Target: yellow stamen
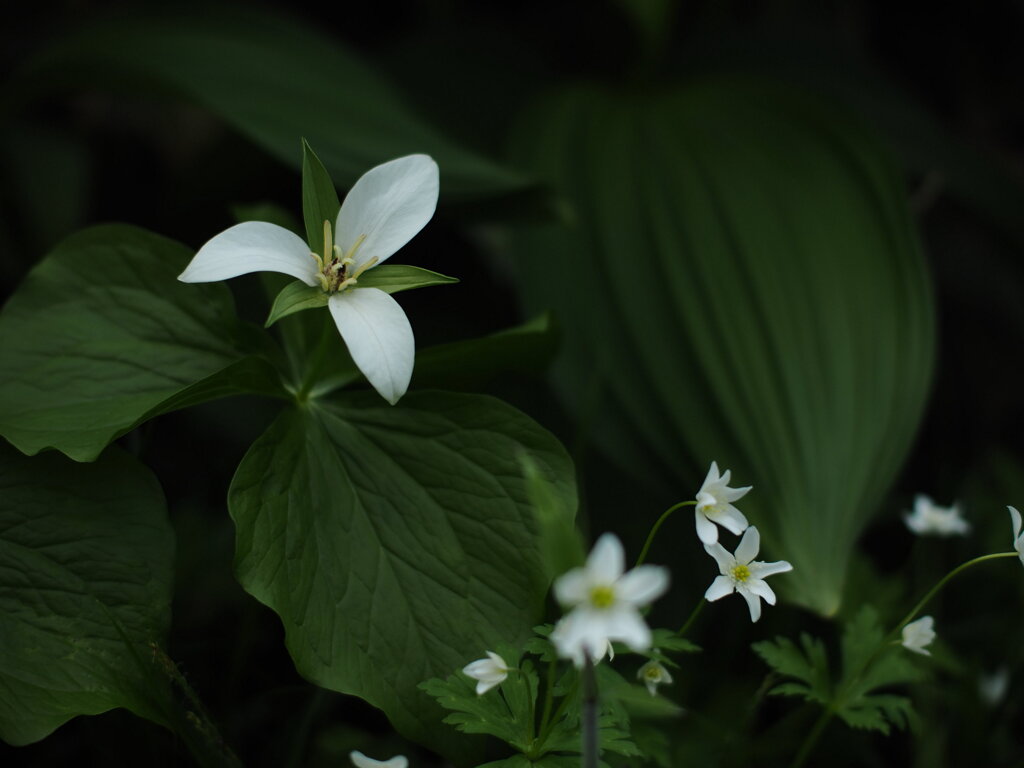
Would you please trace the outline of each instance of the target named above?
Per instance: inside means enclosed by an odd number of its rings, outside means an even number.
[[[615,596],[614,589],[609,586],[602,585],[596,586],[591,590],[590,597],[591,603],[598,608],[607,608],[613,605],[615,601]]]
[[[751,574],[749,568],[745,565],[739,564],[734,566],[731,573],[734,580],[740,583],[745,583],[750,578]]]
[[[333,253],[333,247],[331,227],[329,220],[324,220],[324,263],[329,262]]]
[[[358,278],[362,273],[373,266],[380,260],[375,256],[363,264],[356,270],[352,276],[352,279]]]
[[[361,234],[356,240],[346,254],[345,259],[354,259],[355,254],[366,238],[366,234]]]

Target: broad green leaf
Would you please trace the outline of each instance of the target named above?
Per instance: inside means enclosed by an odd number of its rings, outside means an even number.
[[[325,225],[333,232],[340,207],[337,191],[330,176],[309,144],[303,138],[302,145],[303,156],[302,163],[302,208],[307,242],[313,252],[328,258],[330,254],[325,254]]]
[[[358,286],[362,288],[371,287],[377,288],[389,294],[417,288],[458,283],[458,278],[451,277],[429,270],[413,266],[393,264],[384,264],[372,268],[362,274],[358,279]]]
[[[447,200],[468,199],[522,192],[532,185],[523,177],[447,140],[409,110],[394,88],[347,46],[289,17],[250,5],[243,9],[204,7],[191,13],[177,9],[169,13],[120,11],[117,16],[80,26],[59,37],[22,67],[11,90],[24,100],[53,87],[112,85],[139,90],[151,99],[154,88],[175,93],[206,108],[286,164],[295,167],[301,136],[309,140],[338,186],[350,187],[360,175],[381,162],[415,152],[430,153],[442,169],[441,193]]]
[[[549,581],[583,564],[585,557],[584,546],[579,532],[575,525],[575,508],[563,506],[563,498],[547,481],[531,457],[525,454],[520,457],[522,471],[525,477],[528,496],[537,522],[542,556],[546,575]]]
[[[638,93],[567,88],[538,105],[517,132],[516,155],[564,196],[573,213],[566,223],[521,233],[512,243],[528,311],[553,310],[564,331],[565,343],[554,373],[566,404],[614,459],[644,482],[689,496],[713,458],[756,490],[743,499],[743,509],[762,532],[768,559],[785,558],[795,567],[785,578],[784,594],[830,616],[837,610],[850,552],[906,455],[925,404],[934,356],[934,312],[929,280],[908,214],[902,180],[869,136],[835,109],[782,86],[725,78],[708,78],[677,87]]]
[[[373,393],[355,393],[285,410],[242,460],[229,492],[229,508],[237,528],[235,571],[246,590],[280,614],[288,648],[299,672],[320,686],[360,696],[383,710],[400,732],[449,754],[460,748],[454,730],[437,728],[442,712],[417,685],[433,677],[444,678],[498,644],[524,641],[540,614],[546,590],[536,529],[517,457],[522,453],[530,455],[567,508],[575,508],[573,470],[566,452],[552,436],[519,412],[489,397],[414,391],[390,408]]]
[[[27,277],[0,314],[0,433],[27,455],[52,447],[79,461],[93,460],[108,443],[157,414],[244,391],[283,395],[279,378],[265,358],[250,351],[263,342],[238,322],[229,290],[222,284],[183,284],[176,279],[193,254],[184,246],[143,230],[121,225],[107,225],[82,231],[60,243]]]
[[[284,317],[304,310],[325,307],[330,297],[328,293],[318,286],[309,286],[302,282],[297,280],[285,286],[275,298],[264,327],[269,327]]]
[[[174,534],[168,521],[162,492],[155,478],[135,460],[112,448],[94,464],[81,465],[55,454],[29,458],[0,443],[0,692],[0,739],[18,746],[42,739],[72,717],[123,707],[158,723],[169,724],[160,697],[166,694],[166,680],[161,681],[150,643],[162,643],[170,622]]]

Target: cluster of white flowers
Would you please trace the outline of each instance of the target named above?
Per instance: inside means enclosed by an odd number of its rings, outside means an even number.
[[[963,511],[961,506],[957,501],[949,507],[942,507],[934,503],[931,498],[923,494],[919,494],[915,497],[913,510],[912,514],[904,514],[904,522],[913,533],[923,536],[931,535],[940,536],[966,535],[970,530],[970,525],[963,517]]]
[[[792,571],[792,566],[787,560],[769,563],[754,560],[760,549],[760,535],[756,527],[750,526],[745,515],[731,504],[750,491],[751,487],[729,488],[730,469],[720,475],[717,462],[713,462],[696,498],[697,503],[695,509],[697,533],[707,552],[718,564],[720,572],[705,593],[705,600],[714,601],[735,592],[741,595],[747,603],[752,622],[757,622],[761,614],[761,598],[770,605],[775,605],[776,595],[764,579],[771,575]],[[730,554],[718,541],[718,529],[716,523],[735,534],[743,534],[734,554]]]

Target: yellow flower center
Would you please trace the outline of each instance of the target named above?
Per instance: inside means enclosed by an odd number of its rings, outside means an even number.
[[[744,583],[750,578],[751,574],[747,565],[738,564],[732,568],[731,575],[735,582]]]
[[[592,588],[590,595],[590,601],[595,607],[603,609],[611,607],[615,601],[615,593],[612,587],[603,585]]]
[[[354,256],[366,238],[365,234],[359,236],[348,251],[343,253],[340,247],[334,244],[330,222],[324,220],[324,255],[310,252],[319,267],[317,277],[321,287],[326,293],[333,293],[349,289],[357,283],[357,278],[365,271],[377,263],[378,259],[374,257],[355,269]]]
[[[653,665],[645,669],[645,677],[652,682],[657,682],[661,680],[662,675],[662,671],[660,667]]]

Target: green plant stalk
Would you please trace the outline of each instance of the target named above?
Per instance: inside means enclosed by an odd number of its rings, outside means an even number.
[[[968,568],[987,561],[1009,557],[1019,557],[1016,551],[985,555],[966,561],[949,572],[932,587],[900,622],[886,635],[872,654],[848,681],[841,691],[834,696],[808,733],[791,763],[789,768],[800,768],[809,756],[825,728],[841,705],[850,688],[855,685],[885,647],[894,641],[898,634],[951,579]]]
[[[659,529],[669,516],[681,507],[696,505],[696,500],[691,500],[680,502],[667,509],[659,518],[652,527],[638,558],[635,565],[639,567],[645,560],[651,545]]]
[[[598,768],[599,753],[597,704],[598,700],[597,682],[593,664],[586,653],[582,676],[583,686],[581,720],[581,734],[582,768]]]
[[[686,621],[676,634],[679,636],[684,637],[707,603],[707,598],[702,598],[695,607]]]

